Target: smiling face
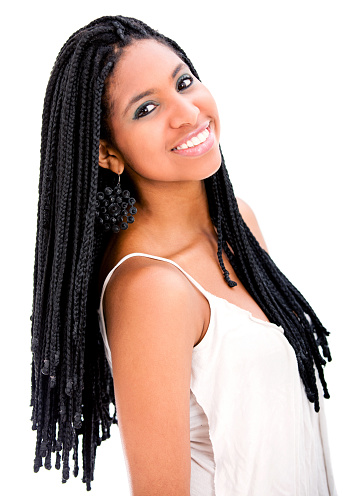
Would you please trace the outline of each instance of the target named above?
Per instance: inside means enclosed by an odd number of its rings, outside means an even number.
[[[126,48],[107,87],[107,96],[111,110],[108,124],[113,142],[119,153],[127,171],[136,183],[142,180],[161,181],[184,181],[201,180],[212,175],[220,167],[221,159],[218,143],[220,132],[219,118],[215,102],[210,93],[200,81],[193,76],[188,67],[170,48],[154,40],[142,40],[135,42]]]

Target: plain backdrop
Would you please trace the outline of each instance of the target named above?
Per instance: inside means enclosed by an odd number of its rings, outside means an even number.
[[[38,182],[41,114],[45,88],[57,53],[68,37],[76,30],[97,17],[120,14],[139,18],[178,42],[191,58],[201,78],[215,96],[220,112],[222,129],[221,144],[235,192],[254,209],[271,254],[279,266],[312,304],[322,321],[331,332],[330,343],[334,361],[325,368],[331,399],[325,403],[334,472],[339,495],[348,494],[346,479],[347,415],[347,218],[348,112],[348,10],[346,1],[294,0],[172,2],[131,0],[122,3],[114,1],[62,0],[58,2],[22,1],[1,7],[1,156],[2,161],[1,206],[2,345],[1,350],[1,464],[2,484],[7,494],[64,495],[81,495],[86,493],[80,475],[63,486],[60,471],[41,469],[39,474],[33,474],[35,433],[30,430],[30,323]],[[92,495],[128,495],[129,491],[118,431],[115,425],[111,439],[98,448]]]

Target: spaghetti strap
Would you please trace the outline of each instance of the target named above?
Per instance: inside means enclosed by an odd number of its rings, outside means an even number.
[[[141,253],[131,253],[122,258],[111,270],[106,277],[104,281],[101,293],[99,306],[98,313],[99,325],[104,344],[106,357],[109,364],[111,371],[112,369],[111,352],[108,341],[104,316],[103,307],[103,299],[106,288],[115,270],[124,262],[128,259],[134,257],[139,256],[153,259],[169,263],[178,268],[190,281],[206,298],[211,308],[211,298],[213,295],[207,291],[175,262],[169,259],[152,255]]]
[[[110,271],[105,279],[102,289],[100,300],[100,311],[102,307],[103,298],[107,285],[111,278],[115,270],[125,261],[130,258],[139,256],[153,259],[170,263],[179,269],[191,282],[205,297],[209,300],[210,293],[205,290],[196,280],[185,271],[175,262],[169,259],[157,256],[141,253],[131,253],[122,258]]]

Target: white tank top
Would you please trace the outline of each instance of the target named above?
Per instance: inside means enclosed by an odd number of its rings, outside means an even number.
[[[200,343],[193,348],[190,394],[191,496],[337,496],[332,475],[327,438],[322,394],[320,398],[320,412],[316,413],[307,398],[299,375],[296,357],[293,349],[285,337],[282,328],[254,317],[250,312],[208,292],[177,264],[171,260],[142,253],[132,253],[123,258],[110,272],[106,278],[102,289],[99,311],[99,321],[107,359],[111,368],[111,354],[107,339],[103,310],[103,298],[106,287],[113,273],[121,263],[132,257],[141,256],[169,263],[177,267],[206,298],[211,310],[210,322],[206,334]]]

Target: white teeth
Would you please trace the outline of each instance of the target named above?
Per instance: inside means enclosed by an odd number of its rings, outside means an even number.
[[[173,148],[179,150],[184,149],[191,148],[198,145],[202,143],[206,140],[209,135],[209,133],[208,129],[205,129],[205,130],[192,138],[185,143],[182,144],[175,148]]]

